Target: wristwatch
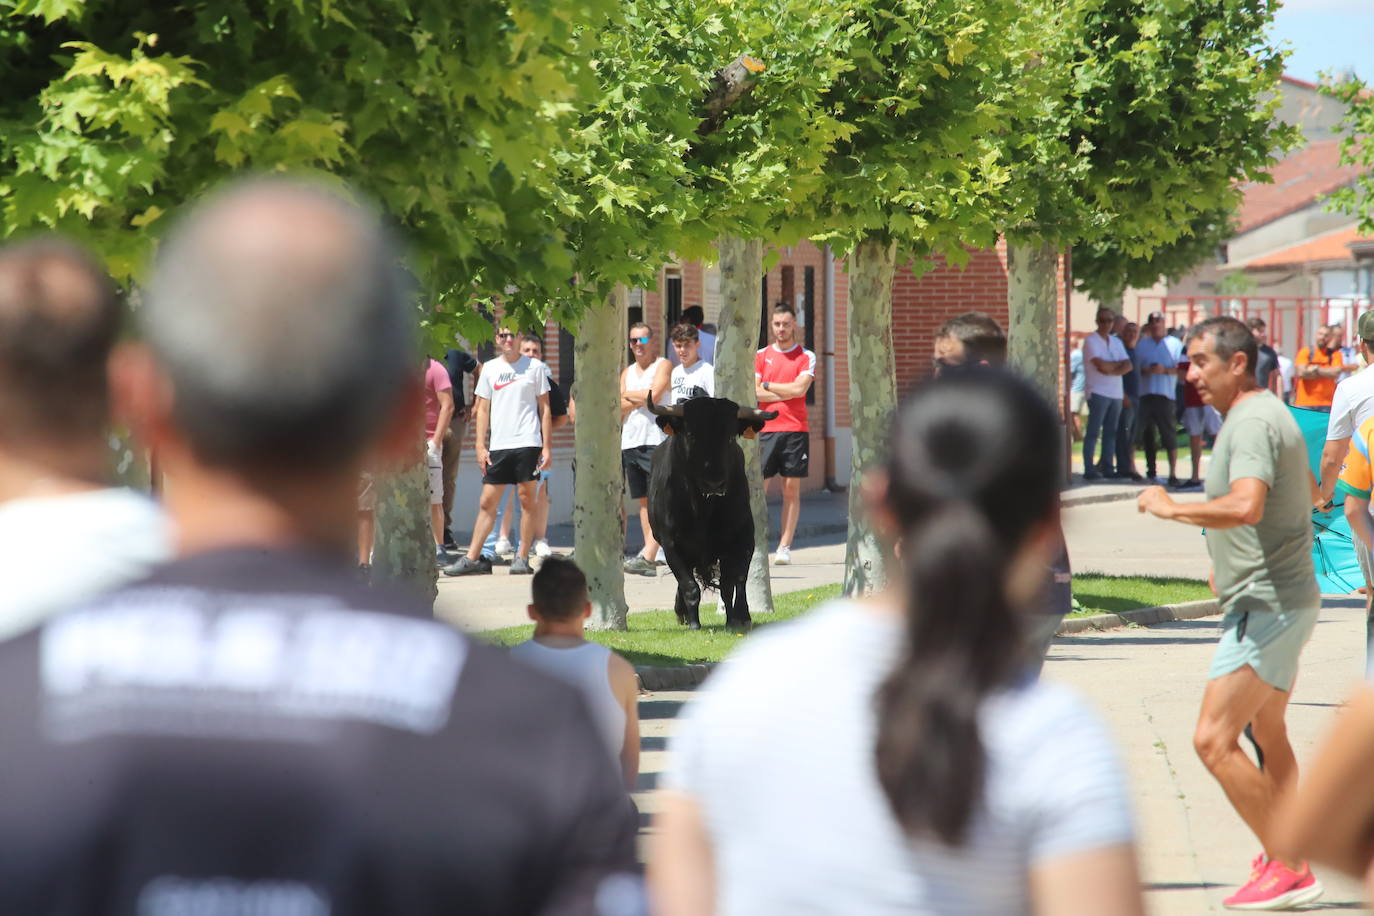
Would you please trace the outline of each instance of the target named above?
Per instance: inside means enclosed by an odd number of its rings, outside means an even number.
[[[766,390],[770,390],[770,381],[762,381],[762,387]]]

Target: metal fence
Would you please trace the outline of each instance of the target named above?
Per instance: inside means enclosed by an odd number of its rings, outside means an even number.
[[[1338,325],[1342,330],[1342,346],[1355,346],[1356,321],[1363,312],[1374,306],[1374,300],[1364,297],[1303,298],[1291,297],[1187,297],[1140,295],[1136,300],[1133,319],[1143,326],[1148,315],[1156,311],[1163,312],[1170,327],[1190,326],[1208,317],[1230,315],[1243,320],[1258,317],[1265,322],[1271,347],[1288,356],[1293,357],[1299,348],[1312,345],[1317,327],[1324,325]]]

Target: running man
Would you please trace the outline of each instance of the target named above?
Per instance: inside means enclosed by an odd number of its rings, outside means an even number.
[[[698,388],[703,390],[708,397],[714,397],[714,370],[712,364],[701,356],[700,333],[698,327],[686,322],[673,327],[670,338],[677,363],[671,371],[669,390],[666,403],[670,406],[693,397],[692,390]]]
[[[551,458],[552,418],[549,397],[549,374],[543,362],[521,354],[514,331],[502,326],[495,337],[502,354],[482,365],[474,396],[476,411],[476,460],[484,475],[478,513],[467,554],[443,570],[446,576],[491,574],[491,565],[481,557],[482,546],[495,525],[496,510],[507,485],[516,485],[522,510],[521,545],[508,573],[512,575],[532,575],[528,560],[534,524],[535,494],[540,471],[549,467]],[[486,441],[489,427],[491,435],[489,449]]]
[[[805,397],[814,379],[816,360],[814,352],[804,348],[798,339],[795,311],[785,302],[773,307],[770,324],[774,341],[756,353],[756,393],[759,407],[778,411],[778,416],[765,424],[760,436],[762,451],[762,471],[766,490],[770,477],[781,475],[782,479],[782,528],[779,544],[774,560],[775,565],[789,565],[791,545],[799,518],[801,482],[809,474],[809,422]]]
[[[649,519],[648,496],[651,457],[654,450],[665,437],[646,405],[650,393],[655,404],[665,403],[671,376],[671,365],[666,358],[659,357],[651,329],[645,323],[631,325],[629,341],[634,360],[623,370],[621,378],[622,466],[630,497],[638,502],[644,546],[641,552],[623,563],[625,572],[646,576],[657,576],[655,560],[660,546],[653,535]]]
[[[1316,624],[1320,603],[1311,554],[1310,508],[1315,489],[1302,434],[1286,406],[1272,393],[1259,387],[1253,373],[1258,347],[1248,327],[1233,317],[1215,317],[1196,325],[1188,337],[1189,376],[1206,402],[1224,415],[1202,503],[1176,503],[1162,486],[1147,487],[1138,498],[1139,511],[1205,528],[1213,566],[1212,581],[1223,611],[1222,635],[1212,663],[1194,739],[1196,752],[1263,847],[1246,884],[1224,902],[1228,907],[1277,910],[1317,899],[1324,890],[1304,861],[1278,859],[1271,829],[1276,806],[1297,784],[1297,766],[1283,722],[1301,651]],[[1257,768],[1237,742],[1248,723],[1265,767]]]

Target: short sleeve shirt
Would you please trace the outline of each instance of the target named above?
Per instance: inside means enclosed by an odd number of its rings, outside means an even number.
[[[757,351],[755,365],[757,382],[790,383],[796,381],[804,375],[814,377],[816,369],[815,353],[798,344],[786,351],[779,350],[775,345],[771,344]],[[766,423],[762,430],[764,434],[789,431],[809,431],[809,422],[805,395],[787,400],[769,403],[763,406],[768,410],[775,410],[780,415]]]
[[[688,369],[679,364],[672,369],[669,393],[667,400],[669,405],[674,405],[690,398],[692,389],[697,388],[703,389],[708,397],[714,397],[714,370],[712,364],[703,359],[699,359]]]
[[[1308,452],[1301,431],[1287,407],[1272,393],[1260,390],[1231,408],[1217,437],[1205,487],[1208,500],[1225,496],[1237,480],[1253,478],[1268,486],[1260,522],[1232,528],[1207,528],[1206,535],[1222,609],[1225,613],[1295,611],[1315,608],[1320,600],[1311,553],[1312,537]]]
[[[1125,349],[1119,338],[1111,334],[1105,341],[1100,334],[1092,333],[1086,337],[1083,349],[1083,360],[1085,375],[1085,389],[1088,395],[1098,395],[1114,399],[1123,399],[1124,389],[1122,377],[1118,375],[1106,375],[1099,371],[1093,362],[1094,357],[1110,363],[1126,360],[1127,356]]]
[[[1149,336],[1142,337],[1135,349],[1134,363],[1139,371],[1154,365],[1158,365],[1171,370],[1177,370],[1181,353],[1181,346],[1177,338],[1167,335],[1158,342]],[[1176,372],[1140,374],[1140,394],[1145,395],[1158,395],[1174,400],[1176,396],[1177,380]]]
[[[475,396],[488,399],[490,403],[490,451],[519,448],[542,447],[542,431],[538,400],[539,396],[548,394],[551,374],[543,362],[526,356],[522,356],[512,363],[499,356],[484,364],[475,391]]]
[[[666,785],[697,800],[717,858],[717,912],[723,916],[800,913],[911,914],[1028,914],[1028,870],[1054,859],[1130,842],[1134,831],[1122,765],[1103,724],[1084,702],[1067,690],[1041,682],[1012,687],[986,698],[977,712],[987,760],[981,796],[965,843],[954,850],[928,840],[909,840],[896,821],[878,782],[873,754],[877,728],[873,695],[901,656],[903,618],[856,602],[838,601],[752,637],[724,663],[679,716]],[[741,781],[738,774],[769,772],[768,780]],[[802,664],[813,676],[786,678]]]
[[[1361,499],[1369,500],[1374,483],[1371,458],[1371,440],[1374,440],[1374,417],[1365,421],[1352,436],[1337,482],[1337,490]]]
[[[636,819],[586,706],[565,686],[431,619],[429,605],[385,586],[362,587],[347,562],[309,552],[236,548],[175,560],[134,584],[93,600],[0,647],[0,762],[5,794],[0,824],[0,913],[93,912],[75,900],[97,901],[100,913],[407,914],[591,913],[603,884],[633,882]]]
[[[452,391],[452,384],[448,373],[444,366],[434,359],[428,359],[425,377],[425,418],[426,424],[425,433],[427,438],[432,438],[436,430],[441,408],[439,392]]]
[[[1269,387],[1272,374],[1278,370],[1279,366],[1277,352],[1271,347],[1267,345],[1258,346],[1255,373],[1258,384],[1265,389]]]
[[[466,404],[463,383],[465,375],[478,371],[479,364],[475,358],[463,350],[455,349],[449,349],[444,361],[452,386],[454,399],[456,408],[463,408]]]
[[[1374,416],[1374,373],[1367,368],[1340,381],[1335,390],[1332,402],[1327,434],[1327,440],[1350,438],[1367,420]]]
[[[1297,377],[1294,399],[1295,406],[1319,407],[1331,405],[1337,388],[1337,380],[1330,378],[1315,378],[1309,379]],[[1325,368],[1339,367],[1344,364],[1342,353],[1339,349],[1328,350],[1312,347],[1304,347],[1298,351],[1295,363],[1298,369],[1310,364]]]

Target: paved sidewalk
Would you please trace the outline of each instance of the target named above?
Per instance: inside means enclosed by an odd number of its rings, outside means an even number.
[[[1043,676],[1069,685],[1096,704],[1116,737],[1132,788],[1138,825],[1139,853],[1148,912],[1157,916],[1188,916],[1227,912],[1221,902],[1245,878],[1258,846],[1192,750],[1191,737],[1219,617],[1057,638]],[[1287,722],[1301,768],[1306,765],[1363,667],[1363,607],[1356,599],[1328,599],[1312,641],[1307,648]],[[668,759],[666,744],[675,716],[691,692],[661,692],[641,699],[643,744],[642,773],[636,798],[646,827],[657,806],[656,790]],[[1317,870],[1328,891],[1323,899],[1303,911],[1366,912],[1358,883]],[[651,843],[651,830],[641,840]]]
[[[1206,578],[1208,571],[1205,548],[1196,530],[1138,515],[1132,501],[1140,485],[1115,483],[1079,484],[1065,491],[1065,523],[1074,569],[1187,576]],[[791,567],[771,567],[774,592],[785,592],[843,581],[847,507],[847,494],[816,493],[805,497]],[[476,631],[525,623],[529,592],[528,578],[508,576],[507,567],[497,566],[492,575],[455,578],[440,576],[436,615],[465,630]],[[626,595],[631,612],[672,607],[676,582],[665,566],[656,578],[626,575]],[[549,532],[552,548],[565,553],[572,549],[572,528],[555,525]],[[780,506],[770,504],[770,531],[778,530]],[[630,549],[639,549],[636,523],[631,528]],[[1200,500],[1200,493],[1180,493],[1179,500]],[[715,601],[714,592],[704,600]]]

